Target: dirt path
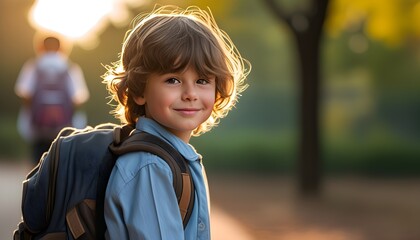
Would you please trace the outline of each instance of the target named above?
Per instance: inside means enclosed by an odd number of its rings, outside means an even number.
[[[23,163],[19,164],[12,164],[9,160],[8,162],[0,161],[0,239],[11,239],[12,233],[20,219],[21,214],[20,211],[22,184],[21,184],[27,173],[30,171],[31,167]],[[233,239],[242,240],[251,240],[253,239],[245,229],[236,221],[234,217],[226,213],[218,206],[212,205],[212,235],[214,240],[229,240]]]
[[[348,177],[347,178],[326,178],[322,196],[312,200],[302,200],[297,197],[294,185],[290,178],[280,177],[239,175],[234,177],[210,174],[209,179],[212,191],[212,201],[245,227],[254,239],[272,240],[276,239],[295,240],[392,240],[420,240],[420,178],[414,179],[397,179],[391,180]]]
[[[212,202],[212,230],[213,240],[275,240],[279,239],[292,240],[420,240],[420,177],[415,179],[397,179],[391,180],[348,177],[344,178],[326,178],[323,193],[320,198],[309,200],[303,200],[297,197],[294,185],[290,178],[273,176],[231,175],[208,172]],[[29,170],[28,166],[0,162],[0,239],[10,239],[11,233],[20,217],[20,207],[21,181]]]

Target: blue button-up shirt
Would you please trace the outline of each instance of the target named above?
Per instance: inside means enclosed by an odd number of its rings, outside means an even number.
[[[175,147],[187,160],[195,186],[195,200],[193,210],[189,221],[184,231],[182,220],[173,186],[172,172],[166,162],[155,155],[145,152],[139,152],[129,153],[119,157],[111,174],[107,188],[105,200],[105,217],[107,228],[106,238],[118,240],[131,239],[148,239],[152,240],[163,239],[175,240],[180,239],[210,239],[210,225],[208,191],[204,169],[201,163],[200,157],[192,146],[184,142],[179,138],[169,132],[153,120],[145,118],[140,118],[136,125],[137,130],[148,132],[165,140]]]

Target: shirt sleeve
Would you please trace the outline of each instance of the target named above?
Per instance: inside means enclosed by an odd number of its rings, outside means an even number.
[[[31,98],[33,94],[34,88],[34,70],[35,72],[34,60],[28,60],[23,66],[18,76],[15,86],[15,91],[16,95],[22,98]]]
[[[70,94],[72,97],[73,102],[78,105],[79,104],[81,104],[85,102],[89,99],[90,95],[87,87],[83,73],[83,72],[79,65],[72,63],[69,69],[69,74],[71,79]]]
[[[105,217],[108,230],[106,238],[109,239],[184,239],[184,234],[182,220],[172,182],[172,174],[169,166],[155,155],[147,154],[153,161],[140,168],[138,172],[132,177],[125,176],[117,164],[111,175],[108,186],[105,202]]]

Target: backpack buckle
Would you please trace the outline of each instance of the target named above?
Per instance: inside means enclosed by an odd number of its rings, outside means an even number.
[[[133,125],[129,124],[127,124],[123,126],[119,126],[115,127],[113,134],[113,145],[118,146],[131,134],[134,129],[135,129]]]

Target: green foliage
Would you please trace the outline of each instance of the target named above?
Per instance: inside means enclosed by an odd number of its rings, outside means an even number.
[[[295,161],[295,141],[296,137],[290,133],[282,133],[277,130],[270,131],[254,129],[245,129],[237,131],[233,131],[217,129],[214,133],[206,133],[206,135],[193,140],[193,143],[196,148],[203,156],[207,168],[219,171],[238,171],[284,173],[291,172],[294,167]]]
[[[407,39],[420,36],[419,26],[420,12],[420,6],[418,0],[399,0],[377,1],[353,0],[330,0],[329,17],[325,28],[328,33],[332,35],[337,35],[343,31],[353,31],[360,28],[370,38],[384,43],[389,46],[394,47],[403,44]]]
[[[7,159],[12,159],[14,160],[23,158],[28,156],[29,152],[29,147],[27,143],[18,135],[17,131],[16,122],[16,118],[7,116],[0,118],[0,132],[3,134],[0,134],[0,160]]]
[[[420,159],[420,141],[413,140],[409,141],[404,138],[399,137],[383,130],[378,130],[363,138],[345,137],[325,139],[324,143],[323,158],[325,162],[324,166],[327,173],[352,173],[388,176],[412,176],[420,174],[420,162],[417,160]]]
[[[274,129],[270,131],[253,128],[238,130],[230,130],[222,127],[193,140],[193,144],[202,156],[207,168],[216,171],[227,171],[231,172],[240,171],[258,173],[295,174],[297,159],[297,138],[296,133],[286,130]],[[391,133],[378,130],[362,138],[343,136],[326,138],[323,142],[322,154],[324,174],[356,174],[388,176],[418,176],[420,172],[420,156],[419,141],[408,141],[396,136]]]

